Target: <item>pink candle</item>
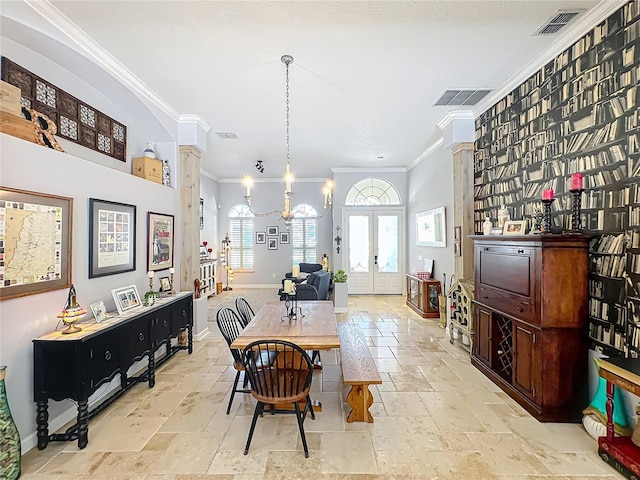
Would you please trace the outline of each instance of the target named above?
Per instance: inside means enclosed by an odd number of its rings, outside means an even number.
[[[571,190],[579,190],[583,189],[583,174],[581,173],[573,173],[571,177]]]
[[[552,200],[554,197],[554,190],[552,189],[547,189],[542,191],[542,199],[545,200]]]

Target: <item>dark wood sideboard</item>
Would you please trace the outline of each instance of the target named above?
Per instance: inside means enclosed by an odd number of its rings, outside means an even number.
[[[517,236],[471,236],[475,243],[474,252],[475,273],[474,332],[471,360],[475,366],[540,421],[580,421],[582,409],[588,404],[586,379],[588,367],[587,351],[588,247],[590,235],[561,235],[545,234]]]
[[[153,307],[142,307],[118,316],[111,317],[100,323],[79,324],[84,329],[79,333],[63,335],[58,330],[34,340],[34,400],[37,405],[37,427],[38,449],[44,449],[50,441],[71,441],[77,439],[79,449],[85,448],[88,443],[88,421],[120,396],[135,383],[147,381],[151,389],[155,383],[155,369],[180,350],[193,351],[193,293],[187,292],[159,299]],[[70,399],[77,402],[77,423],[61,434],[48,434],[48,399],[57,400]],[[89,398],[101,386],[111,381],[116,375],[120,375],[120,388],[89,411]],[[141,360],[146,356],[148,361],[147,368],[138,376],[128,376],[127,372],[134,362]],[[172,344],[171,339],[187,330],[187,345]],[[157,359],[155,353],[164,344],[165,353]]]

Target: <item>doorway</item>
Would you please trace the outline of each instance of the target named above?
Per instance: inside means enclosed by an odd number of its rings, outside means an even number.
[[[343,211],[343,224],[347,251],[345,257],[346,263],[345,267],[349,280],[349,294],[402,294],[403,288],[404,242],[404,208],[385,208],[378,206],[375,208],[345,207]]]

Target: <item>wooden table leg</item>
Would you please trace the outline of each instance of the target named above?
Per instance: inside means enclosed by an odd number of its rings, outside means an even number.
[[[613,443],[614,433],[614,429],[613,412],[614,408],[613,404],[614,388],[614,384],[607,380],[606,392],[607,394],[606,410],[607,414],[607,441],[611,444]]]
[[[347,397],[347,402],[352,409],[347,418],[347,422],[351,423],[355,421],[362,421],[370,423],[374,421],[372,416],[368,409],[373,404],[373,398],[367,384],[351,385],[351,389]]]
[[[49,439],[48,428],[48,400],[37,401],[37,414],[36,418],[37,426],[37,447],[40,451],[47,447]]]

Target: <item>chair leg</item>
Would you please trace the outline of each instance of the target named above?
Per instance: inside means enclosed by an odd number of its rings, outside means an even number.
[[[304,451],[305,453],[305,458],[309,457],[308,449],[303,424],[303,419],[298,402],[294,403],[300,433]]]
[[[313,421],[314,419],[315,421],[315,415],[312,402],[309,395],[307,395],[306,400],[306,408],[310,409],[309,410],[310,415]]]
[[[244,372],[243,377],[243,389],[247,390],[248,380],[249,378],[246,372]]]
[[[232,389],[228,406],[226,413],[229,414],[230,412],[231,407],[237,387],[240,375],[240,371],[237,371],[236,375]]]
[[[258,416],[262,414],[264,404],[258,401],[255,409],[247,441],[244,452],[244,455],[247,455],[249,450],[250,445],[254,431]]]

